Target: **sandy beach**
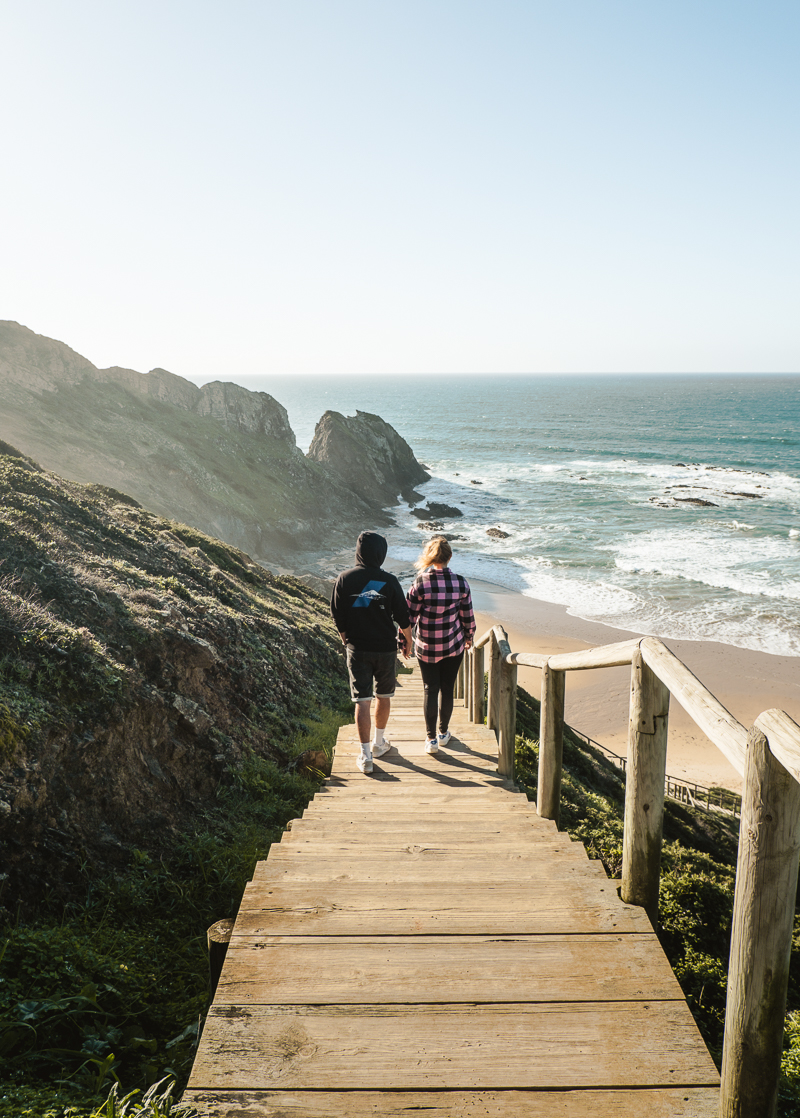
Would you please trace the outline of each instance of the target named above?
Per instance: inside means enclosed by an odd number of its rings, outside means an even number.
[[[800,723],[800,660],[793,657],[774,656],[711,642],[664,640],[667,645],[740,722],[749,727],[759,713],[770,708],[781,708]],[[479,633],[500,622],[506,630],[513,650],[543,653],[565,652],[628,639],[638,634],[573,617],[561,606],[539,601],[492,584],[470,580]],[[570,725],[621,755],[627,753],[627,729],[629,690],[628,667],[566,673],[566,717]],[[667,773],[706,785],[717,784],[740,792],[742,779],[674,700],[671,704]],[[538,697],[541,674],[537,669],[519,668],[519,683]]]
[[[774,707],[784,710],[800,724],[800,659],[757,652],[712,642],[667,639],[663,641],[742,724],[749,727],[761,712]],[[567,652],[620,641],[643,635],[571,616],[565,607],[535,599],[493,584],[470,579],[479,635],[498,622],[506,629],[512,650],[541,653]],[[630,669],[626,667],[566,673],[566,717],[570,725],[620,755],[626,756]],[[741,792],[741,777],[675,700],[671,705],[667,773],[708,786],[717,785]],[[542,673],[537,669],[519,668],[518,683],[538,698]],[[416,574],[410,564],[390,561],[384,565],[404,580]]]

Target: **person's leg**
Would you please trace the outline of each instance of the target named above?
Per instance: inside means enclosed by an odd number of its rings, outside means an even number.
[[[396,652],[374,654],[372,667],[375,679],[376,705],[375,710],[375,734],[372,743],[372,751],[374,756],[379,757],[388,752],[391,743],[385,738],[384,731],[388,723],[391,706],[391,698],[394,694],[396,683]]]
[[[351,695],[355,704],[355,725],[359,736],[360,752],[357,762],[358,768],[363,772],[368,773],[372,771],[371,734],[371,702],[373,694],[372,668],[364,655],[348,646],[346,659],[351,688]]]
[[[439,662],[418,660],[424,688],[424,703],[423,708],[426,727],[426,738],[429,743],[436,740],[436,727],[439,702],[440,680]]]
[[[371,699],[356,700],[355,707],[355,720],[358,734],[362,749],[369,747],[371,736]]]
[[[387,696],[378,696],[376,700],[375,717],[375,728],[382,733],[385,729],[388,723],[391,706],[391,698]]]
[[[454,688],[460,666],[463,659],[463,652],[456,656],[447,658],[438,662],[440,670],[440,685],[439,736],[444,738],[447,734],[454,704]]]

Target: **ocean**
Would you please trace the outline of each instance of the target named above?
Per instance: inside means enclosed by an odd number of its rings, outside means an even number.
[[[439,377],[271,377],[242,379],[247,387],[268,392],[286,406],[301,449],[308,449],[316,422],[327,408],[353,415],[356,409],[379,414],[399,431],[433,476],[421,490],[425,497],[459,507],[464,516],[446,522],[446,533],[455,535],[453,569],[545,601],[564,604],[572,615],[666,638],[710,640],[776,654],[800,656],[800,375],[565,375],[497,376],[467,375]],[[405,561],[417,557],[424,535],[405,503],[396,512],[396,526],[388,532],[391,556]],[[488,537],[489,528],[499,528],[508,538]]]

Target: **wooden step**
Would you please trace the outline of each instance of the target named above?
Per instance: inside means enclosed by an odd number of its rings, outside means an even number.
[[[603,868],[498,773],[495,733],[468,723],[463,705],[454,710],[451,742],[436,754],[425,754],[421,691],[417,673],[400,677],[389,728],[393,747],[366,776],[357,769],[353,726],[340,730],[330,781],[257,866],[244,894],[214,1002],[205,1026],[185,1098],[206,1118],[396,1118],[415,1113],[450,1118],[717,1118],[718,1076],[643,908],[623,904]]]

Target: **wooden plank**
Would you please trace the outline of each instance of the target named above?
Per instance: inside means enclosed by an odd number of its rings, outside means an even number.
[[[482,836],[488,840],[491,836],[514,836],[523,841],[532,837],[536,824],[528,814],[519,811],[500,816],[461,811],[443,816],[432,815],[424,818],[405,812],[387,810],[380,816],[342,812],[337,813],[335,818],[312,812],[297,821],[292,821],[292,833],[326,833],[344,838],[350,833],[363,835],[365,839],[390,831],[400,832],[419,841],[434,838],[438,835],[463,836],[465,841],[473,841]]]
[[[573,846],[569,837],[559,838],[559,832],[548,833],[535,826],[524,832],[517,828],[496,830],[458,825],[449,828],[444,824],[429,827],[417,821],[413,824],[401,822],[396,818],[383,825],[365,825],[359,832],[350,827],[346,833],[336,828],[312,825],[301,820],[292,821],[292,829],[284,833],[281,840],[291,844],[308,842],[318,845],[326,841],[341,846],[348,846],[352,853],[353,843],[358,843],[363,850],[363,839],[369,839],[367,854],[381,846],[428,847],[443,847],[455,850],[460,842],[465,853],[475,853],[478,848],[488,852],[508,847],[536,857],[537,842],[542,839],[568,847]]]
[[[693,1086],[717,1086],[718,1076],[685,1003],[668,1001],[482,1006],[389,1006],[213,1006],[207,1019],[188,1088],[196,1091],[229,1087],[252,1090],[284,1087],[325,1090],[353,1088],[412,1090],[438,1088],[462,1089]]]
[[[654,933],[623,935],[577,935],[506,936],[502,941],[484,936],[459,936],[457,943],[437,937],[322,937],[232,936],[216,997],[220,1003],[240,1005],[268,1002],[284,1004],[346,1004],[373,1003],[379,993],[382,1004],[442,1003],[565,1002],[652,1000],[682,1000],[683,994]]]
[[[576,876],[562,895],[554,896],[551,882],[533,880],[523,888],[514,883],[499,883],[470,890],[457,883],[447,886],[439,882],[400,883],[376,889],[364,882],[284,883],[255,880],[247,884],[235,927],[236,935],[481,935],[531,935],[561,932],[567,934],[650,932],[648,916],[639,907],[622,905],[613,882]]]
[[[288,855],[304,853],[309,860],[329,855],[347,857],[351,865],[358,860],[374,863],[379,860],[388,864],[400,864],[403,854],[424,855],[431,858],[463,856],[465,866],[468,859],[491,858],[501,861],[506,858],[519,857],[525,862],[548,858],[553,847],[547,842],[540,846],[541,839],[528,846],[510,838],[489,844],[478,842],[466,846],[458,841],[449,841],[446,836],[428,843],[409,841],[407,836],[381,836],[370,842],[368,857],[361,843],[353,840],[323,839],[309,835],[301,837],[287,833],[278,844],[273,844],[270,851],[270,860],[281,856],[280,852],[286,851]],[[560,849],[569,853],[577,844],[561,844]],[[582,854],[567,855],[583,861]],[[597,864],[602,869],[601,864],[588,861],[589,866]]]
[[[551,863],[557,868],[564,861],[586,864],[590,861],[582,844],[563,840],[558,833],[538,835],[532,844],[510,841],[489,845],[480,843],[465,847],[452,842],[419,843],[381,838],[370,844],[369,855],[380,853],[381,861],[391,866],[394,873],[402,863],[425,865],[429,873],[446,880],[449,872],[461,862],[466,872],[478,872],[481,864],[496,865],[499,871],[505,863],[521,871],[526,866],[535,867],[544,874]],[[257,864],[255,871],[276,861],[288,864],[316,859],[347,862],[352,867],[354,863],[354,849],[352,840],[334,839],[331,848],[325,845],[326,840],[316,840],[310,835],[303,836],[290,832],[283,835],[281,841],[271,846],[268,859]],[[373,856],[360,861],[375,862]],[[345,853],[336,853],[334,846]]]
[[[420,792],[415,796],[393,796],[391,790],[380,795],[366,795],[353,791],[344,794],[325,796],[317,796],[304,813],[303,818],[318,814],[321,818],[332,812],[359,813],[366,819],[373,813],[384,814],[388,812],[399,814],[413,813],[417,816],[428,811],[449,815],[453,811],[463,814],[472,813],[489,813],[497,816],[535,814],[535,809],[524,796],[516,800],[493,796],[488,791],[452,792]]]
[[[430,881],[432,873],[449,881],[478,888],[494,882],[526,884],[531,881],[547,881],[554,887],[564,883],[568,888],[574,876],[595,877],[592,863],[583,855],[576,855],[560,850],[553,850],[536,859],[505,861],[500,857],[492,858],[477,856],[467,862],[462,858],[441,856],[435,860],[382,855],[375,859],[355,859],[351,856],[326,856],[319,852],[303,858],[294,853],[290,857],[276,858],[258,864],[251,879],[255,882],[368,882],[381,886],[401,883]]]
[[[313,803],[323,803],[327,800],[340,799],[347,796],[361,798],[386,798],[397,796],[419,800],[423,797],[435,797],[445,802],[462,802],[469,802],[476,799],[491,799],[498,803],[504,802],[524,805],[529,803],[526,794],[507,782],[492,783],[484,777],[474,776],[464,780],[455,790],[428,778],[426,787],[420,788],[419,784],[412,785],[403,784],[402,777],[397,781],[367,781],[337,777],[327,782],[314,798]]]
[[[385,770],[380,767],[380,762],[374,762],[375,767],[369,781],[355,768],[349,772],[336,771],[327,779],[323,791],[341,789],[355,789],[360,792],[379,791],[380,784],[387,784],[398,790],[408,789],[408,795],[416,794],[421,784],[426,784],[433,790],[456,788],[468,790],[474,788],[488,788],[508,791],[517,794],[518,790],[514,784],[505,780],[496,773],[488,770],[451,772],[447,771],[421,771],[412,766]]]
[[[420,743],[418,750],[403,753],[393,748],[389,753],[378,759],[373,759],[374,764],[387,771],[394,769],[402,769],[433,773],[452,771],[497,771],[497,753],[484,753],[475,751],[447,752],[440,750],[435,754],[425,754],[424,744]],[[354,773],[359,771],[356,766],[357,751],[352,750],[344,754],[337,750],[333,765],[334,771],[341,769]]]
[[[345,1092],[309,1091],[186,1091],[181,1100],[194,1106],[206,1118],[345,1118],[406,1118],[418,1112],[429,1118],[634,1118],[717,1118],[719,1091],[715,1088],[639,1089],[634,1092],[622,1090],[542,1091],[442,1091],[422,1090],[418,1092],[349,1090]]]
[[[355,757],[333,762],[332,778],[358,782],[365,788],[381,781],[405,782],[411,780],[429,784],[433,788],[442,787],[454,782],[461,786],[469,787],[469,781],[486,781],[488,786],[499,786],[504,779],[498,773],[496,759],[477,758],[441,760],[435,754],[430,761],[422,754],[415,758],[405,758],[401,761],[383,758],[373,760],[373,771],[370,775],[361,773],[357,766]]]

